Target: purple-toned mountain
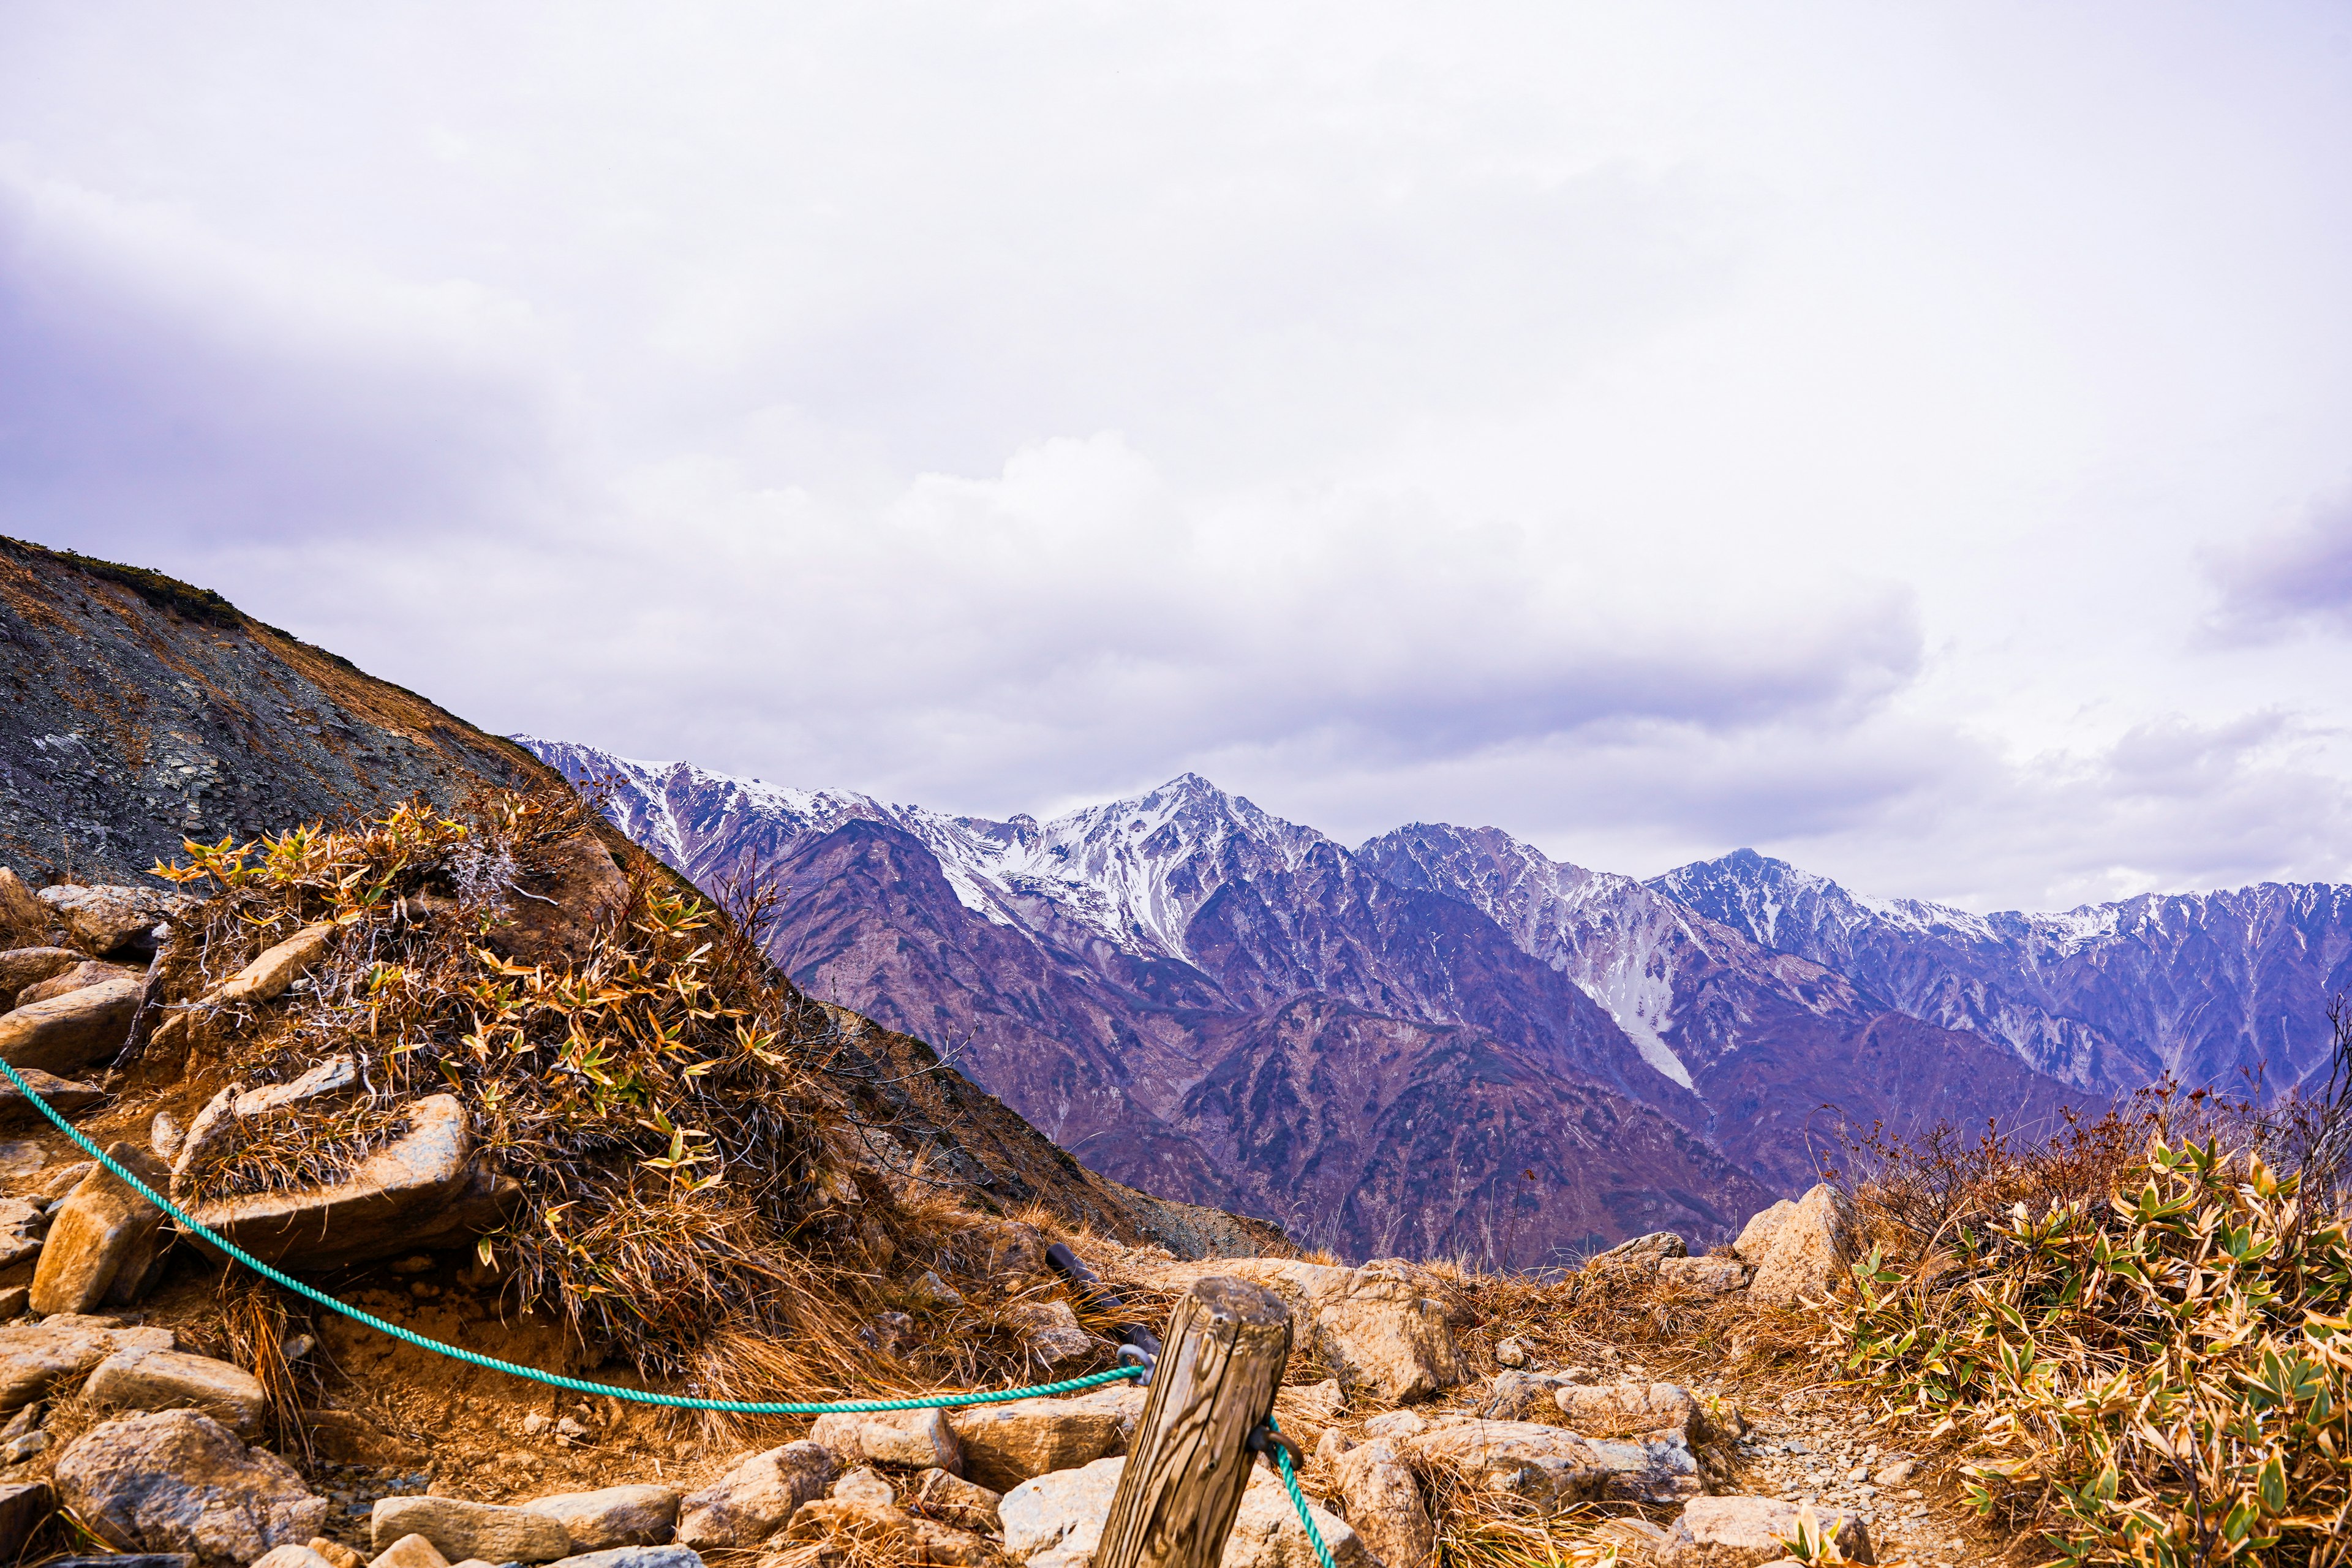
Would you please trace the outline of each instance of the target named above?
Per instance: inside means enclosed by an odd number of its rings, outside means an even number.
[[[2330,1000],[2352,988],[2352,886],[2265,883],[2226,892],[2144,896],[2055,914],[1977,914],[1919,900],[1868,899],[1782,861],[1744,850],[1654,878],[1647,886],[1768,947],[1828,965],[1913,1016],[2001,1042],[2029,1065],[2076,1085],[2110,1093],[2130,1090],[2168,1071],[2192,1085],[2238,1086],[2258,1070],[2273,1091],[2292,1085],[2328,1060]]]
[[[1973,1125],[1990,1116],[2021,1129],[2053,1123],[2068,1098],[2066,1089],[1980,1037],[1934,1026],[1893,1007],[1822,964],[1772,950],[1628,878],[1557,862],[1497,829],[1415,824],[1367,842],[1357,855],[1397,885],[1448,895],[1489,917],[1526,952],[1564,975],[1604,1005],[1658,1071],[1694,1091],[1708,1110],[1703,1130],[1740,1164],[1785,1187],[1804,1182],[1817,1152],[1833,1152],[1839,1121],[1916,1134],[1941,1121]]]
[[[606,786],[616,823],[705,886],[742,876],[782,889],[769,949],[803,987],[948,1049],[961,1068],[1097,1170],[1149,1190],[1278,1217],[1303,1238],[1362,1257],[1398,1238],[1530,1264],[1660,1226],[1719,1236],[1771,1194],[1687,1129],[1706,1119],[1698,1099],[1654,1068],[1592,997],[1461,900],[1391,884],[1336,843],[1189,775],[1142,796],[1041,823],[958,818],[852,795],[789,790],[675,764],[634,763],[585,748],[525,740],[575,781]],[[1303,1099],[1317,1108],[1305,1121],[1283,1111],[1284,1137],[1253,1108]],[[1444,1172],[1419,1167],[1434,1141],[1448,1142]],[[1447,1104],[1463,1113],[1450,1127],[1430,1119]]]

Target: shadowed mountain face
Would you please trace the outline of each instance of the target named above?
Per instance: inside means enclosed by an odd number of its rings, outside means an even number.
[[[962,1051],[958,1063],[1092,1164],[1134,1184],[1296,1223],[1303,1238],[1359,1255],[1410,1241],[1531,1261],[1667,1223],[1702,1237],[1737,1226],[1762,1194],[1801,1188],[1849,1122],[1920,1131],[1938,1120],[2053,1119],[2065,1091],[1977,1036],[1921,1025],[1819,965],[1766,948],[1632,881],[1559,866],[1492,829],[1411,828],[1354,851],[1192,778],[1048,823],[958,818],[846,794],[798,791],[533,741],[527,743],[574,778],[610,782],[614,819],[694,876],[772,879],[787,891],[770,950],[807,987]]]
[[[2004,1044],[2019,1059],[2067,1082],[2110,1092],[2129,1090],[2167,1071],[2193,1085],[2241,1086],[2257,1069],[2275,1091],[2326,1066],[2331,1032],[2326,1015],[2330,1000],[2352,987],[2352,886],[2266,883],[2229,892],[2145,896],[2054,914],[1977,914],[1916,900],[1864,900],[1832,881],[1746,850],[1675,869],[1647,885],[1763,945],[1831,966],[1912,1015]]]

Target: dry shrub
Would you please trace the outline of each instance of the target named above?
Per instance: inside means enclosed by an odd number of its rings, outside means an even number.
[[[2352,1552],[2352,1247],[2340,1209],[2307,1200],[2306,1178],[2330,1197],[2342,1190],[2324,1163],[2341,1144],[2343,1074],[2323,1091],[2269,1107],[2162,1091],[2041,1147],[1934,1139],[1908,1151],[1890,1147],[1859,1190],[1878,1239],[1832,1315],[1832,1343],[1894,1419],[1962,1445],[1971,1500],[1989,1519],[2044,1532],[2063,1563],[2344,1563]]]
[[[629,907],[579,963],[531,967],[500,957],[492,944],[522,892],[516,885],[563,842],[590,830],[588,805],[571,795],[489,793],[446,816],[420,801],[363,824],[304,827],[250,845],[189,845],[189,864],[158,870],[208,896],[166,967],[166,998],[186,1006],[273,943],[316,921],[337,927],[328,956],[280,1002],[197,1010],[190,1070],[206,1082],[282,1083],[338,1052],[355,1058],[360,1084],[351,1095],[268,1121],[201,1170],[182,1190],[207,1197],[332,1180],[402,1130],[406,1108],[417,1096],[450,1091],[464,1101],[482,1155],[520,1184],[521,1209],[478,1253],[527,1300],[559,1310],[592,1348],[622,1354],[643,1373],[731,1384],[721,1351],[767,1338],[792,1342],[801,1385],[839,1386],[867,1360],[844,1321],[845,1268],[888,1245],[889,1195],[824,1160],[840,1099],[828,1077],[837,1036],[826,1015],[774,974],[745,924],[652,877],[635,879]]]
[[[1450,1568],[1630,1568],[1649,1563],[1664,1533],[1657,1525],[1629,1514],[1614,1514],[1584,1503],[1549,1513],[1513,1494],[1487,1487],[1447,1466],[1428,1466],[1417,1471],[1436,1527],[1439,1562]]]

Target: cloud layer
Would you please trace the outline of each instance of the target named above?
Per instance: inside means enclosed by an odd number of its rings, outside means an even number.
[[[2025,906],[2269,877],[2352,878],[2351,701],[2328,672],[2352,625],[2352,533],[2340,434],[2352,405],[2352,247],[2331,154],[2352,132],[2352,37],[2327,6],[2255,7],[2223,25],[2191,9],[1822,8],[1767,23],[1725,8],[1214,9],[1162,20],[1057,7],[919,12],[421,7],[394,16],[28,6],[0,23],[0,510],[9,531],[176,571],[486,723],[970,811],[1045,810],[1195,769],[1347,838],[1417,818],[1498,823],[1569,857],[1636,873],[1751,843],[1880,891]]]

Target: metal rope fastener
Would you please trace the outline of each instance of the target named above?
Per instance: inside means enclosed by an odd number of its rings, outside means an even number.
[[[745,1402],[683,1396],[586,1381],[541,1371],[435,1341],[342,1302],[261,1262],[199,1223],[110,1157],[34,1090],[11,1063],[0,1058],[0,1070],[36,1108],[97,1163],[189,1233],[261,1276],[321,1307],[416,1347],[476,1366],[572,1392],[656,1406],[733,1414],[780,1415],[879,1413],[931,1408],[954,1408],[1070,1393],[1148,1375],[1146,1367],[1128,1365],[1071,1380],[1004,1391],[935,1395],[907,1399],[824,1402]]]

